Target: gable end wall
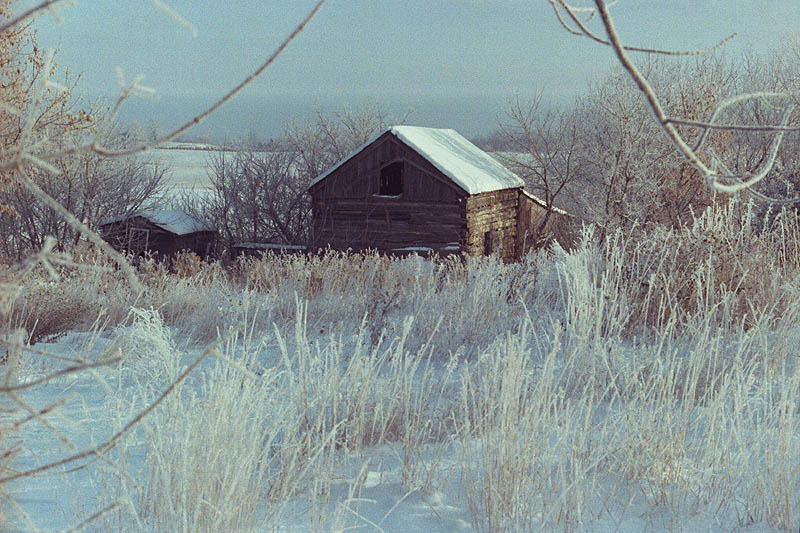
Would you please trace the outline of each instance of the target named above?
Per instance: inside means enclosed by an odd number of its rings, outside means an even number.
[[[424,158],[388,132],[347,161],[311,189],[315,247],[331,247],[335,249],[377,249],[383,251],[414,246],[438,249],[454,242],[463,243],[466,235],[465,193]],[[396,198],[377,197],[381,167],[394,161],[404,161],[403,194]]]

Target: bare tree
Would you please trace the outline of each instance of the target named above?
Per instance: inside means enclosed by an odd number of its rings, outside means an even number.
[[[601,228],[600,237],[617,228],[663,224],[676,227],[691,219],[691,212],[699,212],[713,201],[714,190],[696,186],[702,178],[701,172],[682,156],[653,120],[650,109],[626,71],[620,69],[589,85],[585,94],[579,97],[571,109],[562,111],[544,108],[539,99],[523,104],[518,98],[510,102],[506,112],[507,120],[501,127],[505,149],[518,154],[506,154],[501,158],[527,180],[527,186],[551,206],[556,203],[587,220],[593,221]],[[640,69],[661,96],[664,107],[672,114],[699,120],[710,112],[718,99],[734,95],[744,84],[746,64],[717,54],[685,57],[647,56]],[[749,154],[755,168],[759,163],[757,148],[763,153],[764,142],[752,143],[753,149],[748,151],[744,138],[728,133],[714,135],[708,142],[708,148],[727,158],[733,150]],[[767,120],[763,111],[755,120]],[[763,66],[764,62],[753,59],[752,64]],[[553,203],[554,192],[560,198]]]
[[[211,192],[198,203],[202,216],[213,222],[230,246],[239,241],[262,242],[273,242],[287,244],[304,244],[307,239],[307,223],[308,209],[305,191],[305,184],[298,176],[295,163],[296,153],[287,151],[241,150],[218,152],[212,159]]]
[[[160,144],[177,138],[205,120],[262,74],[303,30],[327,0],[318,0],[303,19],[294,29],[255,70],[205,110],[165,135],[154,141],[120,149],[104,143],[104,128],[87,141],[63,148],[52,146],[46,132],[41,130],[34,118],[42,106],[41,94],[51,86],[51,55],[46,59],[42,71],[46,74],[36,87],[30,105],[23,108],[3,108],[7,112],[20,119],[24,125],[18,142],[5,146],[0,154],[0,172],[11,175],[10,179],[24,187],[61,216],[76,230],[84,235],[117,263],[137,293],[145,290],[128,261],[73,214],[38,186],[29,176],[31,169],[59,174],[59,170],[51,163],[69,155],[91,152],[106,158],[119,158],[142,153]],[[0,16],[6,17],[8,21],[0,25],[0,34],[9,35],[30,22],[31,18],[44,11],[54,12],[56,7],[61,7],[62,0],[44,0],[21,14],[14,16],[4,1]],[[149,88],[141,85],[138,78],[130,83],[121,78],[122,91],[109,117],[114,119],[121,105],[133,94],[154,92]],[[159,1],[157,5],[183,25],[196,32],[192,25]],[[45,142],[34,139],[30,132],[36,132]]]
[[[584,192],[586,216],[601,227],[601,237],[617,227],[627,227],[645,217],[653,210],[647,208],[653,197],[654,184],[648,179],[654,160],[660,156],[659,148],[653,139],[648,117],[632,94],[626,80],[619,75],[613,74],[600,82],[591,86],[587,95],[578,100],[576,114],[583,128],[581,136],[581,158],[584,162],[581,183]]]
[[[183,199],[182,205],[196,212],[216,225],[230,246],[239,241],[264,242],[287,244],[308,244],[313,237],[310,233],[311,205],[306,191],[313,179],[389,125],[391,118],[384,112],[374,108],[368,108],[357,112],[346,109],[328,114],[318,111],[313,120],[288,124],[285,129],[285,138],[272,143],[267,149],[253,148],[252,143],[240,142],[241,150],[219,152],[212,160],[212,192],[193,204]]]
[[[671,114],[663,99],[631,57],[632,52],[666,56],[699,55],[722,46],[734,36],[727,38],[712,49],[681,52],[623,45],[606,0],[593,0],[594,7],[582,7],[570,5],[564,0],[549,0],[556,16],[566,30],[575,35],[589,38],[595,42],[612,48],[623,68],[633,81],[655,118],[655,123],[677,151],[699,174],[701,179],[710,189],[729,193],[744,191],[758,198],[777,202],[752,188],[765,179],[773,169],[783,140],[787,133],[800,131],[797,109],[798,93],[790,87],[777,91],[766,89],[716,98],[713,106],[706,116],[699,120],[677,114]],[[770,139],[765,160],[754,172],[732,170],[729,162],[712,147],[712,138],[723,139],[727,133],[753,131],[768,133]],[[738,123],[725,120],[731,109],[759,100],[767,102],[776,110],[764,123]],[[604,36],[590,26],[595,18],[599,19]]]
[[[62,218],[74,232],[82,234],[116,262],[136,295],[145,290],[128,261],[91,229],[89,213],[73,213],[43,188],[41,176],[48,175],[57,178],[64,173],[58,162],[81,161],[81,156],[92,154],[102,159],[114,158],[119,159],[147,151],[157,144],[176,138],[204,120],[251,83],[270,66],[321,8],[326,0],[319,0],[297,26],[255,70],[202,113],[193,117],[173,131],[150,143],[118,146],[107,144],[116,138],[108,134],[118,108],[134,92],[148,90],[136,82],[125,84],[107,124],[100,124],[85,137],[59,139],[60,126],[71,123],[78,125],[93,123],[91,115],[79,109],[74,115],[68,111],[71,100],[63,85],[55,83],[52,54],[43,54],[41,64],[35,64],[33,77],[25,63],[39,51],[27,30],[33,17],[46,11],[53,12],[65,2],[58,0],[42,0],[21,13],[16,11],[10,0],[0,0],[0,187],[25,189],[34,199]],[[155,410],[204,359],[215,353],[223,338],[198,357],[156,398],[104,442],[83,449],[75,445],[46,420],[49,413],[64,401],[58,398],[44,408],[31,406],[20,394],[39,388],[57,377],[89,371],[97,366],[114,364],[120,360],[114,357],[92,364],[78,358],[67,368],[22,384],[15,383],[10,372],[0,386],[11,422],[1,424],[0,436],[5,437],[9,426],[18,429],[27,423],[42,423],[68,445],[70,450],[58,459],[26,469],[12,468],[11,462],[20,452],[23,444],[0,440],[0,495],[5,503],[14,499],[5,491],[9,483],[62,469],[70,470],[83,460],[101,459],[111,463],[108,453],[147,416]],[[19,288],[36,266],[41,265],[53,276],[58,275],[51,265],[77,266],[67,256],[55,252],[55,239],[46,239],[40,251],[3,272],[0,282],[0,310],[6,313],[15,300]],[[0,339],[8,351],[9,360],[17,359],[20,351],[26,349],[24,331]],[[90,521],[123,504],[117,502],[100,511],[78,526],[82,530]],[[161,2],[155,2],[184,25],[192,26]],[[30,42],[33,56],[18,54]],[[88,467],[85,462],[75,469]],[[54,121],[41,120],[52,116]]]
[[[40,188],[57,201],[91,229],[96,229],[102,220],[110,216],[128,213],[146,207],[162,190],[162,182],[165,169],[156,164],[149,163],[136,156],[119,159],[107,159],[92,153],[83,153],[64,157],[54,163],[61,173],[56,175],[45,172],[32,172],[31,177]],[[68,223],[56,212],[48,206],[36,201],[36,196],[26,189],[12,186],[0,189],[0,203],[8,208],[0,214],[0,253],[20,260],[33,252],[42,248],[47,238],[55,238],[55,248],[62,251],[70,244],[76,244],[83,235]],[[107,144],[124,144],[124,139],[120,135],[116,140]]]
[[[291,123],[285,129],[285,139],[289,149],[297,153],[298,172],[308,183],[338,161],[345,157],[380,131],[391,125],[404,123],[408,115],[395,120],[385,111],[376,107],[368,107],[358,111],[346,109],[327,114],[318,110],[313,120]]]
[[[579,99],[577,112],[583,129],[581,153],[585,162],[583,184],[592,201],[586,203],[591,218],[606,231],[615,227],[627,227],[633,224],[664,224],[676,227],[690,218],[691,211],[698,212],[712,202],[714,190],[697,186],[701,173],[680,155],[652,118],[649,108],[639,96],[638,90],[624,71],[619,71],[590,86],[587,94]],[[642,67],[650,82],[662,95],[665,107],[671,112],[691,117],[702,117],[713,107],[715,99],[735,92],[740,69],[737,63],[723,57],[709,55],[689,58],[648,58]],[[729,139],[713,138],[709,146],[723,154],[734,147]]]
[[[506,120],[499,124],[499,132],[504,147],[508,150],[500,153],[500,159],[525,181],[526,187],[545,203],[546,212],[536,231],[536,240],[542,233],[556,207],[558,197],[569,195],[569,188],[581,174],[583,163],[580,153],[582,128],[574,111],[545,109],[540,95],[531,101],[523,102],[518,95],[509,101],[506,110]],[[573,194],[571,208],[575,206]]]

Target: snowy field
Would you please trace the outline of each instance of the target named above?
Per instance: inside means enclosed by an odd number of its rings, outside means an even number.
[[[491,259],[434,263],[417,257],[391,261],[370,256],[256,259],[233,272],[186,263],[173,274],[152,264],[141,271],[149,292],[135,299],[111,272],[78,271],[57,282],[28,282],[16,324],[43,324],[54,332],[21,354],[17,375],[19,404],[6,397],[2,425],[6,448],[20,446],[12,471],[26,472],[100,445],[98,453],[3,484],[5,529],[179,531],[796,531],[800,524],[800,371],[797,367],[800,309],[789,266],[765,265],[782,286],[761,286],[759,295],[784,293],[780,310],[750,298],[744,313],[740,291],[716,282],[726,274],[699,255],[691,286],[678,284],[680,271],[654,240],[643,249],[614,239],[603,249],[587,240],[577,251],[535,255],[520,265],[502,265]],[[77,362],[108,364],[36,382]],[[142,413],[147,414],[108,447],[101,446]],[[54,317],[73,320],[69,332],[58,333]],[[70,309],[83,309],[85,321],[76,321]],[[100,311],[104,327],[90,327]],[[661,243],[684,250],[668,238]]]
[[[213,172],[213,158],[222,153],[212,145],[185,143],[168,143],[168,146],[149,150],[143,156],[147,161],[155,163],[166,170],[164,184],[170,190],[175,191],[198,190],[208,190],[211,186],[210,176]]]
[[[515,433],[511,439],[491,435],[435,443],[399,442],[363,447],[357,451],[327,450],[328,458],[315,457],[317,473],[301,470],[298,474],[315,480],[308,488],[297,479],[282,502],[270,503],[270,469],[258,462],[272,460],[267,448],[280,446],[282,435],[268,433],[274,416],[285,416],[294,402],[276,389],[277,373],[287,371],[277,339],[269,336],[227,341],[223,354],[234,362],[208,358],[175,394],[183,400],[166,403],[105,458],[108,462],[78,461],[89,468],[12,483],[8,490],[27,518],[8,512],[14,518],[4,531],[64,530],[116,503],[120,506],[86,526],[91,530],[196,530],[365,531],[424,532],[538,530],[647,531],[777,531],[765,521],[747,517],[747,491],[759,488],[747,483],[747,472],[740,472],[743,491],[720,512],[720,497],[701,493],[704,471],[683,456],[687,450],[675,450],[674,464],[662,465],[637,482],[625,478],[622,468],[617,475],[591,475],[592,464],[584,465],[583,479],[571,479],[571,466],[559,448],[572,440],[554,419],[536,433],[519,435],[512,426],[501,428]],[[154,314],[142,313],[133,326],[99,338],[75,332],[41,349],[64,355],[87,352],[97,358],[121,337],[163,361],[159,372],[150,364],[131,362],[84,377],[56,380],[26,398],[33,407],[43,408],[55,398],[70,398],[59,410],[59,433],[73,444],[69,447],[44,426],[32,426],[17,437],[34,445],[15,464],[20,469],[30,469],[105,441],[176,377],[179,370],[202,355],[201,348],[176,348]],[[462,366],[434,368],[429,375],[440,409],[456,408],[461,400],[458,384],[467,370]],[[234,509],[235,521],[202,509],[198,484],[202,484],[203,498],[213,495]],[[620,414],[603,413],[603,420],[587,420],[598,442],[608,438],[608,423],[620,424]],[[153,509],[145,488],[158,483],[160,509]],[[291,353],[330,341],[319,337],[291,348]],[[499,494],[481,493],[497,481],[512,484]],[[587,446],[585,460],[595,463],[602,459]],[[238,398],[232,379],[252,397]],[[221,403],[219,412],[208,413],[208,400]],[[340,347],[358,353],[357,339]],[[553,472],[536,474],[531,468],[548,468],[552,460]],[[271,385],[241,383],[274,380]],[[415,380],[412,397],[422,384]],[[494,516],[490,514],[499,511],[512,516]],[[215,394],[230,395],[222,402]],[[676,416],[688,415],[677,408]]]

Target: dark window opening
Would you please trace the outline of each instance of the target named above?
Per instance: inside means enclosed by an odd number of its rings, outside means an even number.
[[[487,231],[489,232],[484,233],[483,246],[483,256],[490,256],[493,252],[494,243],[493,242],[493,235],[492,231]]]
[[[389,164],[381,169],[380,178],[379,195],[396,196],[402,194],[403,188],[403,163],[399,161]]]

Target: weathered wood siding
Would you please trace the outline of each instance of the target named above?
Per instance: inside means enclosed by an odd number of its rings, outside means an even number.
[[[402,201],[453,204],[467,194],[423,157],[400,141],[392,133],[387,132],[339,167],[322,181],[311,187],[309,192],[315,200],[325,201],[336,199],[360,199],[369,198],[379,193],[379,178],[381,168],[391,162],[401,160],[406,163],[404,171]]]
[[[311,189],[315,246],[320,247],[387,250],[414,246],[439,248],[453,242],[462,243],[466,234],[465,193],[424,158],[388,132],[338,168]],[[403,192],[399,197],[378,196],[381,167],[395,161],[404,161]]]
[[[319,205],[314,204],[315,224],[314,228],[317,246],[330,246],[335,249],[356,249],[371,248],[382,250],[415,246],[422,246],[437,249],[453,242],[462,242],[466,228],[463,203],[441,204],[426,202],[403,202],[398,200],[381,198],[335,199]]]
[[[509,262],[516,259],[517,214],[519,204],[520,188],[513,188],[474,195],[467,198],[466,203],[467,231],[465,249],[470,255],[483,255],[487,252],[500,254],[504,261]]]

